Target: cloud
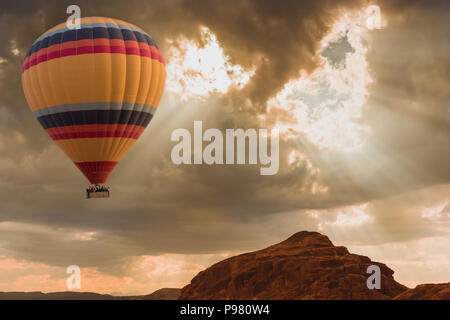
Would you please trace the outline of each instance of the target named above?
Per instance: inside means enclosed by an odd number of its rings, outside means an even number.
[[[266,119],[269,123],[275,122],[274,126],[280,128],[283,132],[288,131],[292,134],[300,134],[319,148],[337,150],[346,150],[360,147],[369,133],[368,129],[360,120],[368,95],[369,86],[373,81],[367,66],[367,49],[365,43],[368,39],[369,30],[364,26],[367,18],[365,11],[361,11],[347,14],[335,22],[331,32],[322,41],[320,54],[322,55],[320,66],[311,74],[302,74],[299,78],[287,83],[279,93],[268,101],[269,110],[266,115]],[[339,63],[335,62],[334,58],[339,59]],[[339,52],[343,47],[345,52]]]
[[[232,65],[229,58],[223,54],[223,49],[218,42],[214,34],[206,27],[201,27],[202,43],[200,47],[195,41],[184,38],[176,40],[168,40],[172,45],[167,58],[170,62],[166,67],[168,76],[166,83],[167,92],[179,95],[183,101],[196,97],[203,97],[207,98],[212,92],[224,94],[229,91],[230,87],[241,88],[245,86],[249,80],[254,74],[254,70],[244,71],[240,65]]]

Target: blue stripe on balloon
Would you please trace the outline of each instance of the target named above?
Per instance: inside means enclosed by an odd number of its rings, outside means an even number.
[[[148,44],[158,48],[154,40],[146,33],[140,30],[132,30],[124,28],[119,28],[116,24],[115,27],[101,27],[103,26],[88,27],[72,30],[65,28],[59,30],[65,30],[42,38],[34,43],[28,52],[26,56],[27,57],[36,52],[44,48],[70,41],[74,41],[86,39],[96,39],[101,38],[112,39],[131,40]],[[106,25],[101,23],[98,25]]]
[[[53,114],[65,112],[83,111],[98,110],[130,110],[138,112],[144,112],[152,114],[156,113],[156,109],[152,106],[144,104],[123,102],[94,102],[92,103],[87,103],[67,104],[49,107],[41,109],[34,111],[34,115],[37,117]]]

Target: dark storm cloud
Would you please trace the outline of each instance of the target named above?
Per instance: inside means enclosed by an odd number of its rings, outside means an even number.
[[[380,198],[412,189],[449,181],[448,92],[448,39],[448,22],[440,17],[448,8],[444,3],[417,1],[387,1],[380,6],[390,23],[386,29],[374,32],[374,42],[369,53],[369,63],[375,82],[363,121],[372,128],[373,135],[363,151],[350,156],[340,153],[324,153],[306,140],[281,142],[280,151],[280,172],[277,176],[261,177],[255,166],[194,166],[176,167],[170,161],[170,135],[173,129],[192,126],[192,120],[203,119],[207,128],[258,127],[257,116],[265,113],[265,102],[302,70],[311,71],[317,66],[319,42],[343,10],[365,6],[365,1],[131,1],[79,1],[83,16],[109,16],[129,21],[142,27],[153,36],[164,52],[169,48],[165,40],[183,36],[200,41],[199,25],[205,25],[213,32],[233,63],[255,68],[255,75],[242,91],[233,91],[222,97],[213,96],[206,102],[191,101],[185,104],[166,96],[146,134],[123,160],[111,177],[113,197],[106,202],[92,202],[81,200],[84,181],[79,172],[51,142],[27,108],[20,84],[20,72],[23,56],[33,41],[43,32],[66,19],[65,9],[72,2],[56,1],[10,2],[2,5],[0,17],[0,56],[8,61],[0,65],[0,171],[0,221],[12,221],[20,223],[16,229],[1,234],[0,244],[10,255],[57,265],[76,263],[106,267],[123,262],[124,257],[167,252],[191,253],[253,248],[291,230],[308,228],[314,223],[305,216],[300,222],[275,224],[279,212],[298,209],[327,208]],[[295,149],[303,150],[320,170],[320,174],[309,169],[305,160],[288,166],[288,153]],[[98,231],[94,245],[68,236],[72,233]],[[310,190],[315,182],[327,186],[329,193],[313,194]],[[183,108],[183,119],[175,122],[172,117]],[[16,45],[22,55],[14,57],[10,45]],[[204,108],[212,109],[206,119]]]
[[[256,73],[247,86],[242,95],[253,100],[258,107],[264,108],[266,100],[277,92],[289,80],[297,78],[300,70],[312,71],[317,65],[318,61],[316,53],[319,47],[319,42],[329,29],[334,21],[344,9],[350,9],[361,3],[361,1],[298,1],[292,0],[279,2],[275,1],[255,1],[187,1],[185,5],[188,9],[194,3],[198,4],[191,13],[199,22],[208,26],[216,33],[219,40],[223,45],[226,53],[232,57],[232,61],[249,68],[258,60],[258,64]],[[219,12],[228,19],[218,19],[212,12]]]

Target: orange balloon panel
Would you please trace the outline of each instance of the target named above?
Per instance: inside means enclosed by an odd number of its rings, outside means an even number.
[[[22,68],[22,82],[25,95],[31,109],[44,129],[84,174],[91,183],[104,183],[115,166],[139,137],[152,119],[162,95],[166,76],[163,58],[154,40],[146,33],[134,25],[115,19],[97,17],[81,18],[81,29],[69,30],[64,23],[52,28],[36,40],[27,54]]]

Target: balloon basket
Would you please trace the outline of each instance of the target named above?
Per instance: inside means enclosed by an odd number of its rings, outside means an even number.
[[[86,190],[86,199],[101,198],[108,198],[110,197],[110,193],[109,188],[103,185],[90,185]]]

